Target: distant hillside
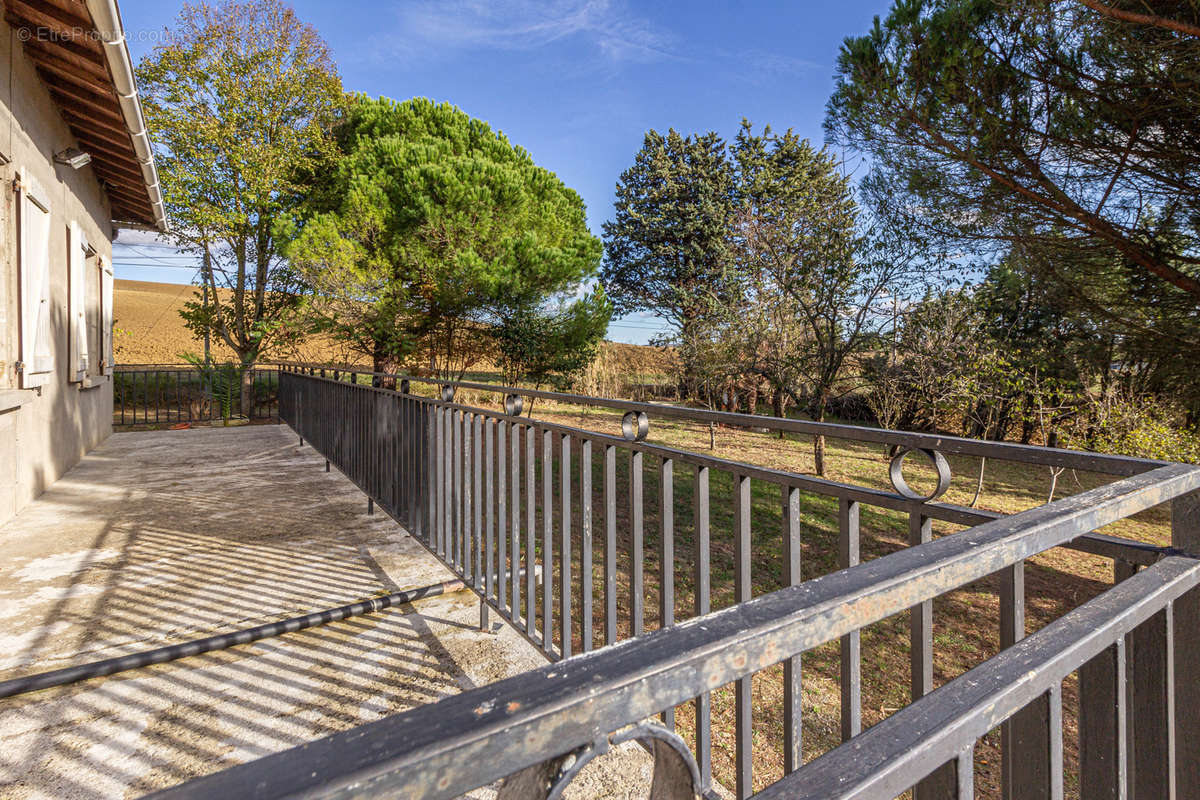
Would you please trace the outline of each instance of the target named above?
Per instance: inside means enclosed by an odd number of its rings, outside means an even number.
[[[183,285],[118,279],[114,281],[114,350],[117,364],[182,364],[180,354],[186,352],[199,353],[203,352],[203,342],[194,338],[178,314],[185,304],[193,299],[198,287]],[[613,365],[615,371],[624,375],[637,376],[639,381],[653,379],[669,370],[669,360],[659,348],[605,342],[603,362]],[[347,355],[332,342],[314,340],[300,345],[298,353],[275,354],[279,359],[333,362],[347,362]],[[214,338],[211,351],[217,359],[228,358],[233,354]]]
[[[197,288],[192,286],[116,279],[114,283],[114,353],[117,364],[152,363],[180,363],[179,354],[186,351],[202,352],[204,343],[193,339],[191,333],[185,328],[179,313],[185,303],[191,300]],[[214,346],[214,353],[219,353],[219,357],[229,357],[229,350]]]

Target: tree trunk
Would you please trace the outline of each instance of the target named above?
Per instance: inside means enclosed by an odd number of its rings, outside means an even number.
[[[772,414],[777,418],[783,418],[786,413],[787,399],[782,388],[776,387],[772,400]],[[778,430],[778,439],[785,439],[785,430]]]
[[[251,418],[253,410],[254,388],[253,380],[254,376],[253,364],[242,366],[241,376],[240,399],[240,413],[247,418]]]
[[[825,463],[826,445],[824,435],[818,435],[814,437],[814,467],[816,475],[823,477],[825,474]],[[818,397],[815,418],[817,422],[824,422],[826,414],[827,396],[825,392],[821,392]]]
[[[750,380],[747,388],[746,395],[746,413],[753,415],[756,413],[759,396],[759,388],[757,380]]]
[[[986,464],[986,457],[981,457],[977,484],[974,495],[969,505],[973,509],[976,505],[980,497],[984,481],[984,476]]]

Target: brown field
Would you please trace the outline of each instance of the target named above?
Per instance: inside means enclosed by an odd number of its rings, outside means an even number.
[[[179,315],[185,304],[195,298],[198,287],[194,286],[118,279],[114,281],[114,352],[117,364],[179,364],[184,362],[181,353],[203,353],[203,341],[194,337]],[[670,356],[660,348],[618,343],[604,342],[597,364],[597,370],[611,372],[625,380],[641,383],[660,382],[670,371]],[[361,363],[335,343],[315,337],[294,348],[268,353],[267,360],[289,360],[330,363]],[[232,352],[215,338],[212,342],[212,352],[217,359],[231,358]],[[492,369],[491,363],[473,365],[471,372],[486,372]]]
[[[179,364],[184,362],[181,353],[203,353],[203,341],[194,337],[186,327],[179,313],[187,302],[197,298],[198,287],[193,286],[118,279],[114,281],[114,353],[117,364]],[[333,343],[316,337],[295,347],[266,354],[268,360],[289,360],[335,362],[351,361],[343,350]],[[215,337],[211,342],[212,354],[219,360],[230,358],[233,353]]]
[[[114,353],[117,364],[168,363],[181,363],[180,354],[184,352],[202,352],[203,344],[186,329],[178,313],[193,296],[197,288],[191,286],[116,279],[114,283]],[[230,356],[229,350],[213,348],[220,358]]]

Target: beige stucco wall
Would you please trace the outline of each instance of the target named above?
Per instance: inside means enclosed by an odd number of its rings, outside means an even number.
[[[90,166],[77,170],[53,163],[53,154],[76,144],[10,25],[0,23],[0,151],[9,161],[0,168],[0,427],[0,524],[8,519],[112,433],[112,378],[95,377],[89,386],[68,381],[69,338],[67,328],[69,295],[68,232],[71,221],[77,222],[90,244],[105,258],[111,260],[112,227],[106,198]],[[55,370],[52,380],[38,389],[21,390],[14,364],[20,358],[19,285],[17,210],[13,179],[22,168],[41,183],[49,197],[51,208],[51,293]],[[99,303],[98,279],[89,278],[86,304]],[[90,364],[99,364],[99,352],[91,351]]]

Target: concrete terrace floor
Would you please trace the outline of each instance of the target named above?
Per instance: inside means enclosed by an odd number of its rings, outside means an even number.
[[[449,580],[452,574],[383,512],[367,517],[365,497],[284,426],[116,433],[0,531],[0,680],[162,646],[347,603],[370,595]],[[540,653],[506,625],[493,621],[492,632],[477,631],[478,601],[472,593],[460,592],[235,648],[0,701],[0,798],[131,798],[545,664]],[[570,794],[577,797],[642,797],[649,778],[649,758],[627,747],[586,769]]]

